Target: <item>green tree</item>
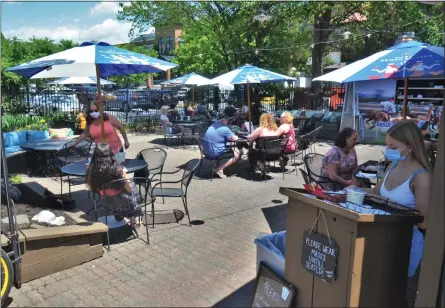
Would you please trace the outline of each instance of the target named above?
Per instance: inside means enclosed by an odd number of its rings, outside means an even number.
[[[5,38],[2,33],[1,38],[2,59],[1,60],[2,67],[1,76],[1,86],[11,89],[19,87],[26,84],[27,80],[14,73],[5,71],[6,68],[30,61],[42,57],[77,46],[78,45],[69,40],[61,40],[60,43],[56,43],[52,40],[47,38],[39,38],[33,37],[28,40],[23,40],[16,37]]]
[[[130,6],[121,6],[118,16],[119,20],[126,20],[132,23],[131,35],[137,31],[145,31],[151,26],[158,28],[180,23],[182,27],[184,41],[176,52],[176,61],[180,66],[177,71],[203,73],[211,76],[230,70],[247,63],[284,72],[288,71],[288,66],[300,64],[307,61],[305,48],[298,45],[303,39],[308,45],[310,37],[307,33],[300,34],[299,26],[304,16],[293,14],[299,10],[300,2],[241,2],[221,1],[199,2],[166,2],[132,2]],[[271,20],[263,23],[254,21],[253,17],[263,9],[272,16]],[[280,57],[276,57],[276,52],[280,52]]]

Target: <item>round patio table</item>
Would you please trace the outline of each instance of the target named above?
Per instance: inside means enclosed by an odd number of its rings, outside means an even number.
[[[54,163],[54,154],[63,148],[64,144],[72,140],[73,139],[66,139],[62,140],[56,139],[47,139],[34,142],[29,142],[22,145],[21,144],[21,148],[25,150],[36,154],[37,162],[31,164],[32,166],[33,172],[39,175],[48,176],[54,175],[56,172],[56,168],[53,168],[58,165]]]
[[[62,172],[68,175],[84,177],[86,175],[86,171],[89,164],[88,160],[83,160],[85,161],[72,163],[61,168]],[[144,160],[136,159],[126,159],[122,166],[126,169],[126,173],[133,173],[139,170],[146,168],[148,165]]]

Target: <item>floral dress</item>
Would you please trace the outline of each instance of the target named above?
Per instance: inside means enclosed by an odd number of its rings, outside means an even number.
[[[354,172],[358,165],[357,155],[355,149],[350,150],[348,154],[345,154],[338,146],[334,146],[327,152],[323,159],[320,172],[320,175],[325,178],[329,178],[328,167],[329,164],[337,164],[337,175],[346,180],[352,179],[353,172]],[[329,184],[327,185],[325,184],[324,186],[328,186],[327,189],[333,189],[334,185]],[[339,186],[342,184],[337,184],[334,186]]]
[[[115,189],[109,188],[100,191],[100,198],[97,205],[104,207],[103,208],[107,207],[109,215],[119,215],[129,217],[142,216],[141,208],[140,206],[142,202],[142,197],[137,188],[134,182],[131,182],[131,190],[130,192],[125,189],[125,187]]]

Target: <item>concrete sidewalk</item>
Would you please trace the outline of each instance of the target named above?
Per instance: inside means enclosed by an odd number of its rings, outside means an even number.
[[[189,227],[186,216],[179,224],[156,225],[154,229],[150,229],[150,246],[137,238],[111,247],[111,252],[105,252],[104,257],[70,269],[26,283],[20,290],[13,290],[11,307],[63,307],[182,306],[192,307],[199,306],[239,307],[251,305],[256,269],[256,248],[253,242],[258,233],[284,231],[286,203],[288,199],[278,193],[279,186],[300,187],[303,182],[302,176],[294,172],[287,174],[283,181],[280,173],[272,174],[273,178],[264,183],[257,174],[248,181],[245,177],[247,165],[235,166],[232,171],[235,175],[226,179],[219,179],[216,175],[212,183],[208,179],[210,164],[204,164],[202,174],[194,179],[189,188],[189,208],[192,220],[203,220],[203,224]],[[199,158],[199,149],[167,148],[168,155],[164,170],[171,171],[193,158]],[[156,137],[150,136],[130,136],[131,146],[126,157],[133,157],[142,149],[154,146]],[[383,147],[358,145],[357,151],[360,162],[380,158]],[[86,208],[90,205],[84,185],[73,188],[77,203]],[[26,181],[36,181],[56,193],[60,192],[60,183],[51,179],[26,178]],[[157,209],[183,209],[181,200],[166,199],[164,204],[160,201],[155,204]],[[331,147],[328,143],[317,143],[316,151],[323,154]],[[145,228],[141,228],[139,233],[144,233]]]

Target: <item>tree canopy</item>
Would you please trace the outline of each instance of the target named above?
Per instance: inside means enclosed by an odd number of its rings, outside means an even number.
[[[256,1],[239,2],[225,1],[208,1],[204,2],[188,1],[181,2],[165,1],[133,1],[130,6],[120,4],[118,19],[132,22],[131,33],[146,30],[150,27],[160,28],[180,23],[183,30],[182,42],[176,52],[175,62],[179,64],[178,73],[194,72],[213,76],[233,69],[248,62],[249,63],[286,74],[292,66],[302,72],[309,72],[313,78],[321,74],[323,60],[328,52],[341,50],[345,61],[357,60],[392,45],[396,37],[406,32],[415,32],[418,40],[432,44],[441,45],[444,19],[439,5],[433,6],[425,5],[416,1],[345,1],[331,2],[309,1],[300,2]],[[255,21],[253,17],[263,10],[273,18],[264,22]],[[312,55],[312,67],[307,65],[307,61]],[[349,39],[344,36],[344,32],[351,32]]]
[[[52,40],[48,38],[38,38],[34,37],[28,40],[24,40],[14,37],[10,39],[6,38],[1,33],[1,49],[2,53],[1,62],[2,66],[1,77],[1,87],[16,87],[24,84],[26,79],[14,73],[8,72],[4,72],[6,68],[30,61],[42,57],[68,49],[78,45],[70,40],[62,40],[58,43],[56,43]]]

